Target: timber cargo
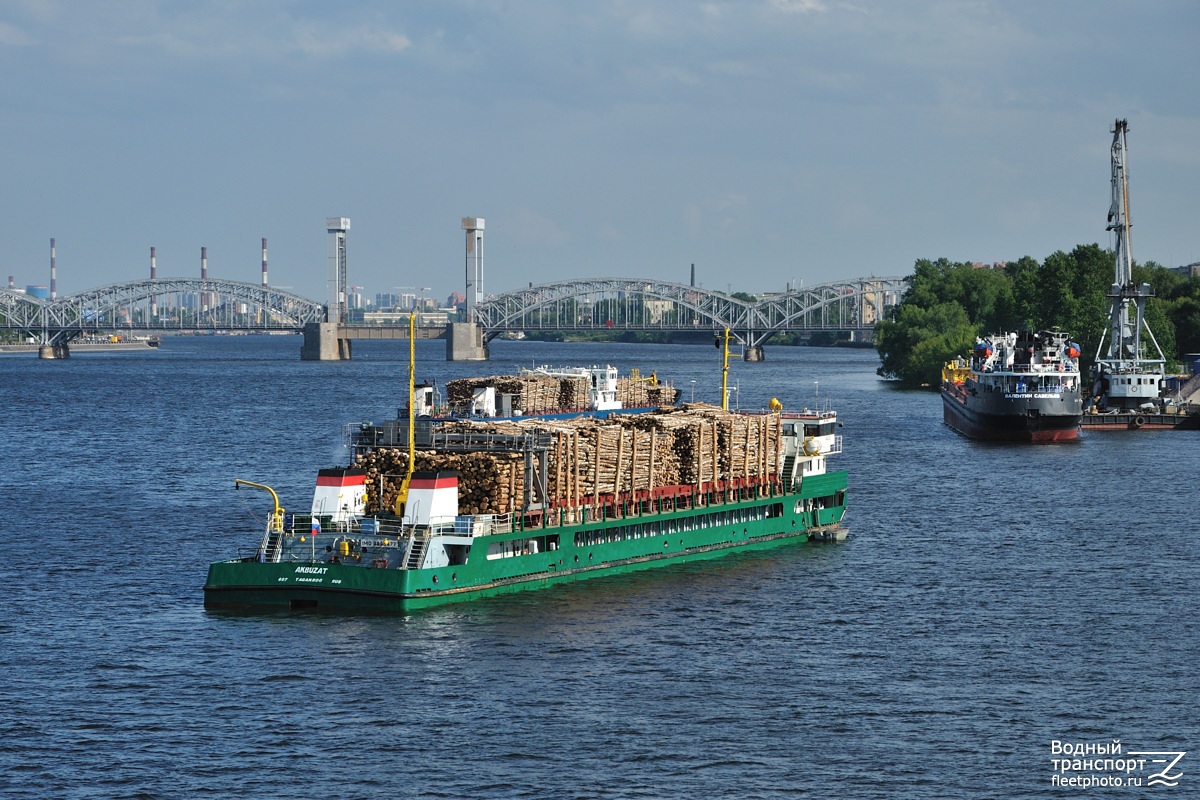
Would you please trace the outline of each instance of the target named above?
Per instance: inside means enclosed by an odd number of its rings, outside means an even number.
[[[544,503],[567,508],[599,504],[601,498],[639,495],[674,486],[698,487],[721,482],[768,482],[780,465],[783,444],[781,415],[737,415],[703,403],[604,418],[536,419],[492,421],[450,420],[439,423],[436,434],[427,433],[415,453],[414,471],[456,471],[459,475],[459,505],[463,513],[515,513],[528,504]],[[366,513],[376,513],[393,507],[408,465],[408,452],[397,447],[363,447],[356,443],[353,464],[367,474]],[[527,470],[523,448],[530,447],[545,463],[544,472]],[[374,438],[369,431],[362,434],[368,441]]]

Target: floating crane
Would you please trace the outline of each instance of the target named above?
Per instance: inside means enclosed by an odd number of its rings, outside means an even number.
[[[1150,404],[1157,406],[1163,384],[1165,361],[1161,350],[1145,318],[1145,302],[1153,295],[1149,283],[1135,285],[1132,275],[1126,136],[1129,127],[1125,119],[1117,119],[1114,124],[1111,151],[1112,179],[1112,200],[1106,229],[1115,233],[1115,278],[1108,295],[1111,299],[1110,324],[1097,349],[1094,394],[1104,396],[1106,406],[1111,409],[1141,409]],[[1153,351],[1142,339],[1143,328]]]

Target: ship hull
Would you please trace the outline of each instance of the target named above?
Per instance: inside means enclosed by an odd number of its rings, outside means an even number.
[[[1081,400],[1077,394],[1053,399],[1025,398],[972,398],[960,387],[943,386],[941,391],[945,424],[969,438],[991,441],[1025,443],[1050,443],[1074,441],[1078,438],[1081,418]]]
[[[310,561],[304,562],[259,563],[253,560],[232,560],[211,564],[205,588],[205,606],[212,608],[350,610],[402,612],[650,569],[671,564],[717,558],[733,552],[768,549],[802,541],[842,538],[847,478],[844,471],[806,477],[799,492],[687,509],[670,513],[608,519],[577,525],[532,528],[510,535],[477,537],[464,563],[425,569],[371,568],[358,565]],[[554,541],[555,547],[508,557],[495,557],[496,545],[523,537]]]

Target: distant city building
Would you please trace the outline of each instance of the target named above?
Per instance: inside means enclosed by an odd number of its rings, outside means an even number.
[[[50,300],[50,291],[48,287],[40,285],[27,285],[25,292],[28,295],[44,300]]]
[[[1170,269],[1172,271],[1188,279],[1200,278],[1200,262],[1196,262],[1191,264]]]
[[[649,324],[658,324],[662,322],[664,314],[672,311],[676,308],[673,300],[649,300],[643,301]]]
[[[394,309],[400,307],[400,295],[393,293],[376,293],[375,298],[374,308],[380,311]]]
[[[981,262],[972,262],[971,266],[977,269],[982,269],[1005,270],[1007,266],[1007,262],[1001,261],[1003,262],[995,262],[991,263]]]
[[[411,311],[393,309],[385,311],[367,311],[362,314],[364,325],[396,325],[407,324]],[[433,311],[431,312],[419,312],[416,316],[416,325],[423,326],[447,325],[451,320],[451,311]]]
[[[447,307],[457,309],[464,307],[466,302],[466,299],[464,295],[458,292],[454,292],[447,298],[446,305]]]

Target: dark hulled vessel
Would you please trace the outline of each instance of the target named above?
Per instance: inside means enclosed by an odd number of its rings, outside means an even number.
[[[970,360],[961,358],[944,366],[941,388],[945,423],[968,437],[987,440],[1036,443],[1070,441],[1078,437],[1082,406],[1078,360],[1080,349],[1065,333],[1051,331],[1011,333],[979,339]]]

